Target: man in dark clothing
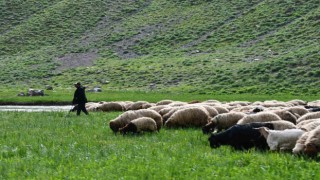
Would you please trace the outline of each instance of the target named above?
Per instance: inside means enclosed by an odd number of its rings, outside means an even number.
[[[74,94],[74,98],[73,99],[72,104],[76,104],[78,105],[77,110],[77,115],[79,116],[81,111],[83,111],[87,116],[88,114],[88,113],[85,106],[85,103],[87,103],[87,99],[85,93],[85,87],[82,87],[80,82],[74,84],[77,89],[76,90]]]

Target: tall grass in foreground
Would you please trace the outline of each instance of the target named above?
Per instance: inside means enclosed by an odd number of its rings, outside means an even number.
[[[121,114],[117,112],[109,113],[92,113],[88,116],[83,116],[78,117],[73,114],[67,114],[67,112],[37,113],[9,112],[0,112],[0,179],[131,179],[263,179],[320,179],[320,164],[315,160],[294,156],[289,153],[261,152],[253,149],[248,151],[235,151],[228,147],[223,147],[216,149],[211,149],[207,140],[207,135],[203,135],[199,129],[162,129],[160,133],[124,136],[113,134],[108,126],[108,121]]]

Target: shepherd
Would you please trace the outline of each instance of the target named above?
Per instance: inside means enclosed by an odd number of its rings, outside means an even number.
[[[85,93],[85,87],[82,86],[80,82],[75,83],[74,85],[76,88],[74,95],[74,97],[72,103],[72,104],[77,105],[77,113],[75,113],[79,116],[81,111],[83,111],[87,116],[88,114],[88,113],[86,109],[85,104],[87,103],[87,99]]]

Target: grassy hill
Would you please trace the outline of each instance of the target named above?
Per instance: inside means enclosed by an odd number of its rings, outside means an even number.
[[[121,90],[138,90],[179,91],[197,93],[215,93],[222,94],[249,93],[270,94],[279,93],[302,94],[319,94],[320,79],[320,0],[241,0],[237,1],[197,0],[123,0],[119,1],[105,0],[71,0],[7,1],[1,0],[0,5],[0,80],[4,88],[31,87],[42,87],[48,83],[56,87],[69,87],[74,81],[80,81],[89,86],[101,85],[104,89]]]

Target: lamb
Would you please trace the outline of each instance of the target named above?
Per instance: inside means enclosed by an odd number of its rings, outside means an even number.
[[[318,127],[311,131],[310,132],[305,142],[305,146],[304,153],[309,156],[314,157],[316,157],[318,153],[320,150],[320,126],[318,126]]]
[[[282,119],[277,115],[273,113],[269,112],[261,112],[256,114],[251,114],[247,116],[246,116],[239,120],[237,124],[242,124],[254,122],[263,122],[274,121],[278,121]]]
[[[163,122],[162,118],[160,114],[153,110],[145,109],[140,109],[142,110],[137,110],[133,111],[133,110],[125,112],[116,118],[110,121],[109,124],[110,128],[116,133],[119,129],[123,127],[133,120],[142,117],[149,117],[155,120],[157,127],[158,132],[160,130],[163,123]]]
[[[227,129],[234,125],[242,118],[246,116],[246,114],[241,112],[230,112],[228,113],[220,114],[211,119],[209,123],[205,125],[202,129],[203,133],[206,134],[210,132],[213,132],[216,128],[218,133],[219,132],[224,129]]]
[[[222,145],[229,145],[233,147],[234,149],[239,150],[246,150],[255,147],[262,150],[269,148],[265,138],[262,136],[257,128],[262,127],[267,127],[271,129],[273,128],[270,123],[248,123],[246,124],[237,124],[233,126],[225,131],[215,134],[211,134],[211,135],[208,139],[210,143],[210,147],[213,148],[217,148],[221,146]]]
[[[296,142],[299,138],[305,131],[304,131],[300,129],[296,129],[276,130],[271,130],[265,127],[262,127],[258,128],[260,132],[265,138],[267,142],[268,145],[272,151],[278,150],[282,151],[287,150],[292,150],[294,147],[296,143]]]
[[[299,123],[305,120],[314,119],[320,118],[320,112],[311,112],[313,113],[308,113],[300,117],[297,121],[297,123]]]
[[[165,126],[170,128],[179,127],[201,127],[208,123],[210,117],[209,116],[208,112],[202,107],[191,107],[189,108],[181,109],[177,111],[165,122]]]
[[[124,127],[119,129],[120,133],[122,133],[124,135],[128,133],[129,132],[135,133],[139,133],[145,131],[147,131],[152,132],[157,131],[157,127],[156,123],[153,118],[147,117],[143,117],[135,119],[130,122],[125,126]]]

